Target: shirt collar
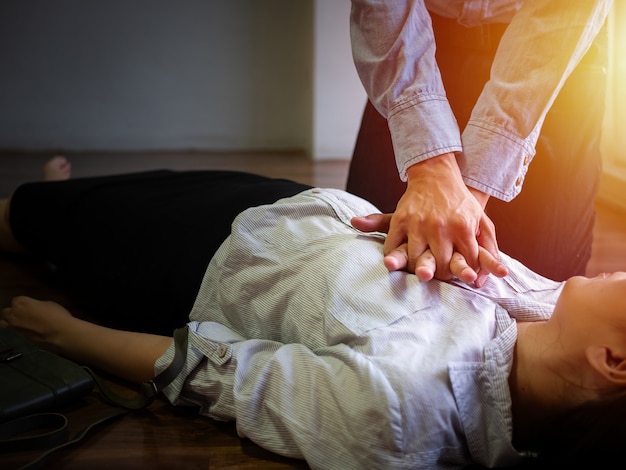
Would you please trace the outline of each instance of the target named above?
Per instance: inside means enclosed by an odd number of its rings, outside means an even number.
[[[496,312],[498,330],[495,339],[488,343],[483,352],[483,362],[457,362],[449,364],[449,374],[455,399],[470,452],[474,461],[488,467],[508,466],[521,463],[521,456],[512,445],[512,405],[508,379],[511,368],[515,343],[517,336],[516,322],[509,317],[502,308]]]

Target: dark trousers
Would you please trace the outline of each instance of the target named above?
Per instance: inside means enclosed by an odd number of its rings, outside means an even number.
[[[79,303],[84,303],[86,316],[112,327],[170,335],[175,328],[186,323],[209,261],[230,232],[231,223],[240,212],[250,207],[271,203],[281,198],[295,195],[309,187],[298,183],[238,172],[214,171],[193,171],[189,172],[156,171],[152,172],[78,179],[59,182],[42,182],[23,185],[14,194],[11,202],[10,223],[16,239],[32,252],[47,260],[55,267],[61,283],[80,296]]]
[[[584,274],[590,256],[595,218],[594,203],[601,175],[600,138],[604,110],[606,54],[606,31],[604,31],[567,81],[547,116],[537,146],[537,152],[526,176],[522,193],[508,204],[491,197],[486,212],[495,224],[499,248],[542,275],[557,280]],[[461,129],[465,127],[473,107],[488,77],[497,45],[505,25],[465,28],[453,21],[433,16],[433,24],[437,45],[437,58],[448,97]],[[399,179],[387,121],[367,102],[352,159],[346,189],[371,201],[384,212],[392,212],[406,187]]]

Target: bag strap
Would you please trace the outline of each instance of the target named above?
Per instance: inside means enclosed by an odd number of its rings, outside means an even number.
[[[64,415],[56,413],[40,413],[14,419],[6,423],[0,423],[0,451],[4,452],[9,451],[18,451],[29,450],[35,448],[47,448],[59,445],[66,441],[69,437],[67,428],[68,420]],[[32,434],[32,430],[44,430],[40,433]],[[14,437],[29,433],[27,437]]]
[[[68,420],[64,415],[56,413],[42,413],[19,418],[0,424],[1,433],[0,450],[13,452],[21,450],[48,449],[35,459],[22,466],[19,470],[32,470],[41,468],[45,461],[50,455],[79,442],[94,428],[117,417],[127,414],[130,410],[122,408],[116,408],[115,410],[94,421],[84,428],[70,440],[67,427]],[[28,437],[14,437],[27,433]],[[35,433],[40,429],[46,429],[41,433]]]
[[[0,451],[14,451],[38,448],[50,448],[36,459],[23,466],[21,470],[38,468],[48,456],[57,451],[79,442],[95,427],[130,412],[146,408],[162,390],[176,378],[184,367],[187,356],[188,328],[184,327],[174,331],[174,358],[167,368],[152,379],[142,384],[140,390],[140,396],[133,398],[122,397],[109,389],[90,369],[85,367],[92,377],[104,401],[115,407],[113,411],[91,423],[82,430],[72,439],[68,440],[67,418],[63,414],[53,413],[41,413],[11,420],[0,424]],[[40,429],[45,429],[43,433],[35,433]],[[18,437],[22,435],[27,437]]]

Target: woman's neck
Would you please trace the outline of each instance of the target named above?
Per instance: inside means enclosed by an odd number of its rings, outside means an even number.
[[[546,322],[520,322],[518,326],[518,337],[514,353],[514,358],[509,379],[509,384],[511,392],[514,430],[513,441],[516,446],[525,447],[544,424],[563,410],[563,405],[568,406],[563,396],[564,384],[561,376],[555,373],[555,365],[558,352],[551,345],[557,344],[550,337],[550,329]]]

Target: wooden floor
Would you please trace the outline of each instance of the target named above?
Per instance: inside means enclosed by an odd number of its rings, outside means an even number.
[[[157,400],[147,411],[127,415],[91,433],[84,443],[70,448],[50,459],[44,467],[52,469],[97,469],[101,468],[132,469],[281,469],[308,468],[304,463],[276,456],[237,436],[235,425],[231,423],[219,423],[199,416],[191,410],[175,409],[162,400]],[[120,154],[71,154],[74,177],[162,168],[185,169],[232,169],[250,171],[271,176],[291,178],[311,185],[344,188],[348,165],[347,161],[325,161],[313,163],[304,157],[292,154],[177,154],[171,153],[118,155]],[[37,260],[0,255],[0,307],[5,306],[14,295],[28,295],[39,298],[55,300],[79,313],[82,308],[62,287],[54,285],[45,268]],[[588,267],[588,275],[626,269],[626,214],[599,203],[593,255]],[[49,156],[41,154],[0,155],[0,197],[5,197],[21,183],[40,178],[40,168]],[[107,411],[107,407],[91,396],[64,411],[69,416],[71,433],[77,432],[87,423]],[[0,454],[0,467],[4,469],[18,468],[38,453],[22,452],[11,454]],[[107,382],[119,392],[129,394],[135,388],[107,377]]]

